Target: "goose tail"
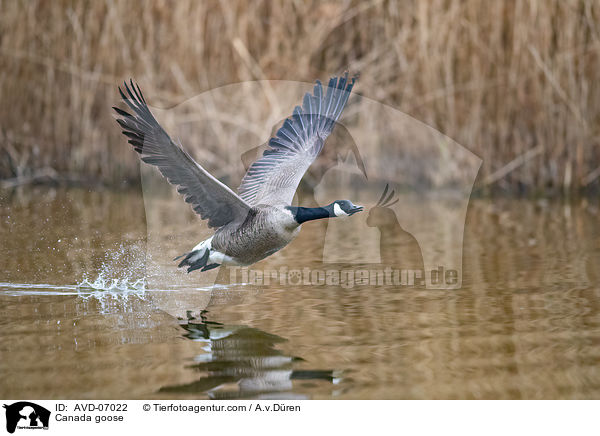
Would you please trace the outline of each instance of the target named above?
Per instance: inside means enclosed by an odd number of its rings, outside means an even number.
[[[187,267],[187,272],[189,273],[196,270],[201,269],[201,271],[206,271],[217,267],[220,265],[216,263],[209,264],[210,254],[211,253],[210,240],[207,240],[200,244],[191,251],[173,259],[175,261],[183,258],[178,265],[179,268]]]

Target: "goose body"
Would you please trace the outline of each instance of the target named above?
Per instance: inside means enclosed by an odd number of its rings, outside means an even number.
[[[193,267],[200,258],[208,250],[207,266],[216,265],[238,265],[245,266],[253,264],[265,258],[283,248],[296,237],[300,230],[300,225],[293,217],[290,211],[282,208],[271,206],[258,206],[251,209],[246,220],[240,225],[229,225],[218,229],[212,237],[198,244],[189,254],[193,254],[186,260],[182,261],[182,266],[189,264]],[[197,267],[205,262],[199,261]]]
[[[190,251],[175,259],[183,258],[178,266],[187,268],[188,272],[200,269],[204,271],[223,265],[251,265],[282,249],[298,235],[302,223],[312,220],[351,215],[363,209],[347,200],[338,200],[324,207],[307,208],[291,206],[294,194],[303,175],[321,151],[326,138],[332,130],[346,103],[355,80],[348,80],[347,74],[339,78],[332,78],[325,94],[319,81],[315,85],[313,94],[307,93],[304,97],[302,107],[298,106],[269,142],[269,149],[249,167],[236,194],[198,165],[182,147],[174,143],[152,115],[140,90],[132,81],[118,92],[134,114],[115,107],[118,116],[117,121],[144,162],[156,165],[169,182],[177,186],[177,190],[209,226],[216,229],[213,236],[199,243]]]

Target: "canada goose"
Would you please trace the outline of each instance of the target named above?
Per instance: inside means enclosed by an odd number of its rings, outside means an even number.
[[[213,236],[201,242],[190,251],[174,259],[183,258],[178,266],[187,268],[188,273],[198,269],[206,271],[224,264],[246,266],[256,263],[286,246],[299,233],[301,223],[312,220],[352,215],[364,209],[348,200],[338,200],[324,207],[296,207],[291,205],[296,190],[305,172],[321,151],[324,142],[342,113],[356,78],[349,80],[347,72],[343,77],[331,77],[325,95],[319,80],[315,84],[313,94],[305,93],[302,107],[296,106],[291,117],[287,118],[269,143],[269,147],[258,160],[251,165],[243,178],[237,194],[206,171],[180,146],[174,143],[150,112],[140,88],[131,81],[129,86],[124,82],[124,91],[119,87],[120,95],[134,114],[112,107],[120,117],[117,121],[144,162],[157,166],[160,171],[200,216],[208,221],[208,226],[217,229]]]

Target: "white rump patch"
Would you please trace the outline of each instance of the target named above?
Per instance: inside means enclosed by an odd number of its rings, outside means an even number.
[[[211,242],[213,238],[214,237],[210,237],[210,238],[205,240],[201,242],[196,246],[191,251],[202,250],[205,248],[211,249]]]
[[[210,252],[209,258],[207,264],[218,263],[216,264],[225,265],[241,265],[231,257],[225,254],[215,250],[214,250]]]

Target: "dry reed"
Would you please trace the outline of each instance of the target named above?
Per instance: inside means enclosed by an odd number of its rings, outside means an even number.
[[[499,2],[476,0],[294,2],[96,1],[30,1],[0,1],[0,178],[26,178],[36,181],[36,174],[53,173],[113,183],[125,180],[138,180],[137,157],[124,145],[109,109],[116,101],[116,84],[129,77],[135,77],[157,105],[171,106],[203,91],[232,82],[268,78],[311,82],[346,69],[362,72],[358,92],[399,109],[445,133],[484,159],[479,183],[514,190],[521,188],[571,191],[600,184],[599,116],[600,110],[600,64],[600,3],[590,0],[510,0]],[[207,166],[220,166],[218,159]]]

